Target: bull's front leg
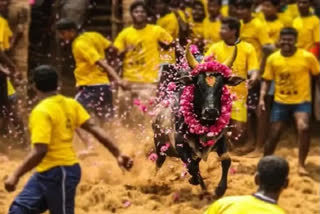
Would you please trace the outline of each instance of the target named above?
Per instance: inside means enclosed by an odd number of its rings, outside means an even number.
[[[219,198],[220,197],[222,197],[225,193],[227,188],[228,174],[231,163],[231,159],[228,153],[228,152],[226,144],[225,137],[222,137],[217,143],[217,153],[220,158],[222,167],[222,173],[221,178],[218,185],[215,190],[215,196]]]
[[[168,136],[165,134],[161,132],[160,124],[156,121],[152,124],[152,126],[154,134],[154,138],[155,148],[157,156],[156,163],[157,171],[161,168],[166,159],[166,156],[161,153],[161,148],[168,140]]]
[[[193,152],[192,150],[185,140],[182,135],[178,134],[177,134],[175,139],[177,152],[180,158],[186,165],[187,169],[189,173],[192,177],[189,179],[189,183],[193,185],[199,185],[199,183],[203,191],[207,189],[202,177],[201,178],[199,167],[199,163],[201,159],[196,159],[195,161],[192,157]]]

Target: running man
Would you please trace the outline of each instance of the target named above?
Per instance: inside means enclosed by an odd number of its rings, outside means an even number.
[[[270,55],[267,61],[265,71],[263,75],[263,81],[261,89],[261,95],[259,103],[260,110],[265,110],[265,97],[270,87],[271,81],[274,80],[275,84],[275,95],[271,113],[271,127],[268,138],[264,147],[264,155],[270,155],[274,153],[284,126],[287,121],[293,118],[298,131],[299,153],[299,174],[303,175],[307,174],[305,167],[305,162],[309,150],[310,140],[309,126],[311,110],[311,75],[315,76],[318,84],[320,87],[320,72],[319,63],[313,54],[307,51],[296,47],[296,43],[298,34],[294,28],[282,28],[280,35],[280,50]]]
[[[160,48],[169,49],[173,44],[173,39],[167,31],[161,27],[156,25],[148,24],[147,19],[147,9],[145,3],[142,1],[135,1],[130,7],[130,13],[133,21],[133,25],[123,29],[115,39],[114,44],[121,56],[123,64],[122,65],[122,78],[129,83],[130,91],[119,91],[120,113],[127,120],[128,111],[131,111],[133,100],[136,98],[142,100],[142,102],[148,101],[155,95],[160,75]]]
[[[76,101],[70,98],[65,97],[57,93],[58,81],[58,75],[53,67],[46,65],[41,65],[34,70],[33,75],[34,88],[41,100],[37,106],[32,110],[29,120],[29,126],[31,137],[32,149],[23,162],[5,182],[5,189],[9,192],[14,191],[21,177],[36,167],[36,171],[31,177],[22,191],[14,200],[9,209],[9,214],[17,214],[42,213],[48,210],[52,214],[74,214],[74,209],[76,189],[81,177],[81,171],[72,143],[74,132],[77,127],[81,127],[97,138],[105,148],[109,150],[116,159],[120,167],[129,170],[132,166],[133,162],[129,157],[122,155],[120,151],[114,143],[109,139],[101,128],[95,124],[85,109]]]
[[[253,86],[258,80],[258,71],[259,67],[256,54],[254,47],[250,44],[239,39],[240,33],[240,22],[238,19],[231,17],[227,17],[222,19],[220,34],[223,41],[214,44],[210,47],[205,56],[213,56],[217,61],[222,62],[226,61],[233,52],[236,45],[238,47],[237,56],[231,68],[235,76],[240,76],[241,78],[248,79],[248,87],[247,87],[245,81],[237,86],[229,88],[237,96],[237,100],[233,102],[232,108],[231,119],[230,125],[232,134],[229,139],[234,146],[237,144],[242,143],[244,139],[247,132],[247,109],[246,104],[248,92],[248,88]],[[249,80],[248,78],[248,74],[252,74],[251,75]]]
[[[65,18],[58,21],[56,25],[59,39],[60,39],[67,43],[72,43],[72,51],[75,61],[75,67],[74,74],[76,82],[76,86],[79,90],[79,92],[76,96],[76,100],[82,104],[87,110],[102,121],[104,121],[111,116],[113,107],[112,102],[112,92],[110,86],[110,82],[109,78],[111,78],[122,87],[126,87],[126,82],[122,80],[112,67],[107,62],[105,54],[106,49],[111,47],[112,43],[100,34],[96,32],[85,32],[80,34],[77,29],[77,25],[72,19]]]
[[[255,182],[258,186],[258,190],[253,195],[239,196],[231,196],[223,198],[215,202],[206,210],[204,214],[238,214],[242,213],[259,214],[284,214],[286,213],[277,203],[281,194],[284,189],[288,187],[289,179],[288,180],[289,170],[289,165],[287,161],[279,157],[273,156],[268,156],[261,159],[258,164],[257,168],[257,172],[255,176]]]

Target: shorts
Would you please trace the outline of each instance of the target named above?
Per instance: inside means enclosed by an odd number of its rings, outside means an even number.
[[[79,91],[75,97],[75,98],[85,109],[99,118],[108,118],[112,116],[113,114],[112,93],[112,92],[109,85],[98,85],[96,86],[81,86]]]
[[[72,166],[64,166],[56,167],[44,172],[38,173],[34,173],[29,180],[22,191],[14,200],[9,209],[9,214],[35,214],[42,213],[48,210],[50,214],[74,214],[74,208],[75,200],[76,188],[80,181],[81,175],[81,170],[79,164],[76,164]]]
[[[310,114],[311,114],[312,109],[311,104],[310,102],[306,102],[298,104],[282,104],[277,102],[273,102],[271,114],[271,122],[284,121],[288,121],[293,114],[297,112],[304,112]]]
[[[241,122],[247,122],[247,107],[246,100],[244,99],[238,99],[240,100],[233,101],[232,106],[231,119]]]

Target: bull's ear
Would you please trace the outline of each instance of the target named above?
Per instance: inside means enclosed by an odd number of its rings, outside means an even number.
[[[224,82],[226,85],[233,86],[239,85],[241,82],[245,81],[245,79],[241,77],[237,76],[230,76],[232,77],[224,78]]]

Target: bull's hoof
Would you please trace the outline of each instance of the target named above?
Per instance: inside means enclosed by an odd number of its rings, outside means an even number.
[[[227,185],[218,185],[215,190],[215,195],[214,193],[215,198],[219,198],[223,196],[225,193],[227,189]]]
[[[189,183],[193,185],[200,185],[202,190],[204,191],[207,190],[206,186],[202,178],[203,177],[192,177],[189,179]]]

